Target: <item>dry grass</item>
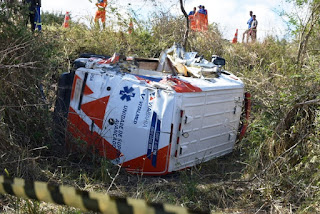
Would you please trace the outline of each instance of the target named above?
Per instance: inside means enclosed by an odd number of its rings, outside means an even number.
[[[199,51],[207,58],[216,52],[227,60],[226,69],[232,71],[244,81],[247,89],[252,95],[252,115],[248,132],[245,138],[237,144],[233,153],[186,170],[161,177],[145,177],[128,174],[122,169],[94,155],[82,153],[68,154],[64,152],[63,142],[57,142],[53,134],[51,112],[55,96],[54,86],[59,75],[71,68],[72,61],[82,52],[92,52],[109,55],[118,52],[129,55],[134,54],[146,57],[157,57],[163,49],[171,46],[173,42],[182,38],[182,19],[171,17],[156,17],[152,31],[140,28],[130,35],[109,28],[103,31],[97,29],[89,30],[83,26],[75,24],[72,29],[65,30],[55,27],[46,28],[42,35],[33,35],[21,26],[12,23],[1,25],[0,48],[0,174],[8,173],[13,176],[46,181],[57,184],[67,184],[87,190],[94,190],[120,196],[128,196],[154,202],[165,202],[205,210],[247,213],[265,213],[318,212],[320,174],[319,169],[320,110],[319,105],[320,79],[319,62],[317,52],[311,52],[301,71],[294,63],[296,54],[295,44],[268,38],[262,43],[247,45],[238,44],[232,45],[222,40],[220,34],[213,30],[205,34],[194,33],[190,35],[188,46],[192,51]],[[0,208],[4,211],[30,213],[46,213],[50,212],[77,213],[77,210],[0,196]],[[43,85],[45,98],[43,99],[39,85]]]

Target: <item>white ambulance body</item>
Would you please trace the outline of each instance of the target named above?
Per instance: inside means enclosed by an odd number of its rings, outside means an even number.
[[[115,164],[119,164],[129,172],[150,175],[161,175],[189,167],[222,155],[232,152],[237,137],[244,96],[244,85],[241,80],[232,74],[224,71],[216,72],[212,78],[198,77],[187,77],[183,75],[173,75],[167,72],[166,63],[172,63],[169,67],[179,73],[179,68],[177,60],[166,59],[159,70],[160,61],[152,60],[130,59],[132,63],[129,67],[128,61],[122,63],[115,56],[107,60],[96,58],[88,59],[85,66],[76,70],[72,87],[68,117],[67,133],[75,138],[86,142],[85,147],[109,159]],[[196,68],[204,70],[202,66],[186,66],[184,61],[185,68],[189,71]],[[205,61],[206,69],[213,65]]]

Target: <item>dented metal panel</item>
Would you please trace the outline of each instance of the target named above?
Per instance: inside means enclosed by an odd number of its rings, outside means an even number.
[[[152,59],[148,65],[148,60],[141,59],[140,65],[131,58],[121,63],[121,56],[115,54],[111,59],[94,58],[80,61],[86,66],[76,70],[71,93],[67,130],[69,143],[82,141],[81,147],[89,151],[96,152],[100,155],[109,159],[115,164],[119,164],[129,172],[134,173],[157,175],[165,174],[191,166],[231,152],[235,143],[239,124],[244,92],[244,84],[235,76],[227,72],[221,73],[220,68],[209,62],[195,59],[196,54],[185,54],[187,58],[182,59],[178,58],[184,53],[180,50],[170,58],[174,67],[165,64],[167,51],[158,66],[156,66],[157,60]],[[180,73],[178,63],[184,66],[183,75],[173,75],[173,73]],[[187,74],[198,76],[200,78],[188,77]],[[173,69],[171,72],[165,69]]]

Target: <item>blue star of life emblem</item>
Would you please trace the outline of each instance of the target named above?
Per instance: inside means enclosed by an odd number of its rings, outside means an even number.
[[[135,88],[130,87],[129,89],[128,86],[125,86],[123,90],[120,91],[120,95],[122,95],[121,98],[121,100],[125,100],[126,98],[126,101],[130,101],[132,97],[135,97],[135,93],[133,93],[134,89]]]

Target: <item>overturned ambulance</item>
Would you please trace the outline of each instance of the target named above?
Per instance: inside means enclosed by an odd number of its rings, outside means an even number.
[[[196,165],[197,164],[231,152],[234,146],[238,133],[244,98],[244,85],[241,80],[232,74],[222,69],[225,62],[223,58],[213,56],[211,63],[193,52],[185,52],[178,44],[173,47],[163,52],[159,59],[147,59],[121,56],[116,54],[111,58],[95,55],[84,55],[75,61],[76,68],[75,72],[63,75],[59,84],[58,99],[56,105],[56,112],[63,112],[67,118],[66,129],[66,138],[69,144],[72,138],[85,143],[82,147],[109,159],[112,163],[120,165],[129,172],[150,175],[161,175]]]

